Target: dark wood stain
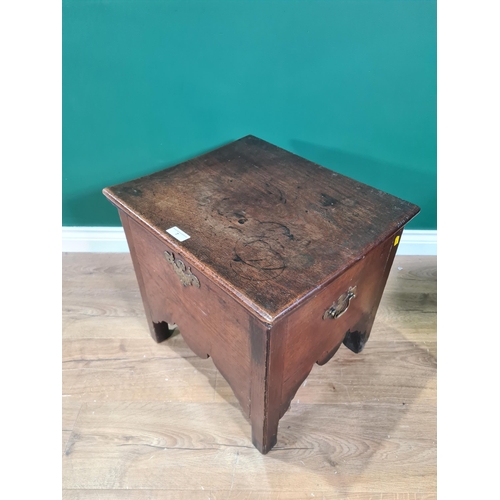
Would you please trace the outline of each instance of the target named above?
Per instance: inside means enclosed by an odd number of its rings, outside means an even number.
[[[356,353],[360,353],[364,347],[366,343],[368,337],[366,332],[361,332],[356,330],[351,332],[352,331],[348,330],[345,335],[343,343],[347,347],[352,351]]]
[[[338,202],[336,199],[326,194],[322,193],[321,194],[321,205],[325,207],[328,207],[336,205]]]

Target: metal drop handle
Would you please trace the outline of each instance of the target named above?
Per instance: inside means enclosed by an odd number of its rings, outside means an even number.
[[[351,299],[356,297],[357,286],[349,287],[348,291],[344,293],[327,309],[323,315],[324,320],[328,318],[337,319],[345,313],[349,307]]]

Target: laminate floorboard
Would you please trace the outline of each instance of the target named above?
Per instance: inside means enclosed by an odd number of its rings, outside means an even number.
[[[293,500],[310,498],[364,500],[427,500],[436,499],[436,257],[396,257],[370,338],[363,352],[357,356],[343,346],[328,364],[314,367],[281,420],[276,448],[264,457],[251,444],[250,427],[229,386],[210,360],[196,357],[184,343],[181,331],[159,346],[151,340],[129,254],[63,254],[63,323],[62,342],[63,372],[63,433],[63,499],[102,500],[170,499]]]

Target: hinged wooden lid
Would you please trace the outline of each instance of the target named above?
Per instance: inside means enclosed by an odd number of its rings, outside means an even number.
[[[325,168],[252,136],[248,136],[213,151],[178,165],[138,179],[104,189],[104,194],[117,206],[135,219],[140,221],[184,256],[265,319],[273,319],[319,286],[331,281],[337,274],[361,258],[372,248],[398,230],[420,211],[417,206]]]

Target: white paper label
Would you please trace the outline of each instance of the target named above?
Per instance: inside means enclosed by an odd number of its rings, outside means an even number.
[[[186,233],[177,227],[175,226],[166,230],[166,232],[173,236],[175,238],[179,241],[184,241],[190,238],[190,236]]]

